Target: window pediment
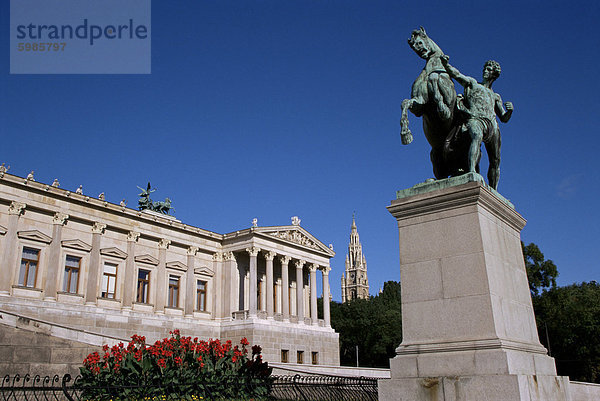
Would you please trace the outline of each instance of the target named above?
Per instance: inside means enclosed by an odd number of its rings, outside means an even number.
[[[31,230],[27,231],[19,231],[17,234],[20,239],[24,239],[48,244],[52,242],[52,237],[49,236],[37,230]]]
[[[116,257],[114,258],[124,259],[127,257],[127,253],[115,247],[110,247],[108,248],[104,248],[100,250],[100,253],[105,256]]]
[[[145,255],[139,255],[134,257],[135,262],[146,263],[151,265],[155,265],[155,266],[159,264],[159,260],[148,254],[143,254]]]
[[[198,268],[195,268],[194,271],[195,274],[199,274],[207,276],[214,276],[214,272],[210,269],[207,267],[202,267]]]
[[[7,227],[6,229],[5,227],[0,225],[0,235],[5,235],[7,231]]]
[[[187,265],[186,265],[179,261],[171,261],[173,262],[168,262],[166,263],[166,267],[171,269],[183,271],[187,271]]]
[[[75,239],[73,240],[65,240],[61,241],[62,248],[63,247],[78,250],[87,252],[91,252],[92,246],[79,239]]]

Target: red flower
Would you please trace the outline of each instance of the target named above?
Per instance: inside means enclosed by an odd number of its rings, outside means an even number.
[[[245,337],[241,339],[240,343],[245,346],[249,345],[249,343],[246,337]]]

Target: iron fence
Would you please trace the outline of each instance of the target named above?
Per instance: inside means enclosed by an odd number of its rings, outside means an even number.
[[[254,379],[250,381],[238,378],[223,377],[219,384],[211,383],[177,384],[162,386],[149,383],[98,387],[80,386],[78,377],[74,379],[68,374],[61,377],[57,375],[52,377],[46,376],[5,376],[0,385],[0,401],[124,401],[142,400],[149,401],[166,401],[173,400],[242,401],[246,400],[265,401],[377,401],[377,379],[369,378],[354,378],[331,376],[273,376],[258,380]],[[195,395],[180,396],[182,393]]]

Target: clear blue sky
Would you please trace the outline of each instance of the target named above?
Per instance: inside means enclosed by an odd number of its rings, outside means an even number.
[[[597,252],[600,238],[598,161],[600,156],[599,135],[600,6],[594,1],[479,2],[333,1],[152,1],[152,75],[9,75],[9,1],[0,2],[0,160],[12,166],[10,172],[22,176],[35,169],[36,180],[49,183],[57,177],[63,188],[75,190],[82,183],[87,194],[106,193],[107,200],[117,203],[124,197],[135,207],[138,188],[151,180],[157,198],[171,197],[178,218],[191,225],[223,233],[249,227],[255,216],[261,225],[288,225],[293,214],[302,218],[302,226],[336,250],[331,279],[333,299],[341,300],[340,281],[349,237],[352,212],[356,211],[357,223],[367,261],[372,294],[387,280],[400,280],[396,222],[386,209],[396,192],[433,176],[420,120],[411,115],[410,122],[416,140],[409,146],[401,145],[399,131],[400,105],[424,64],[405,43],[412,29],[422,25],[463,73],[480,78],[482,63],[491,57],[502,64],[502,74],[493,88],[516,107],[511,122],[502,125],[502,160],[499,190],[529,222],[521,235],[526,243],[535,242],[559,267],[561,285],[600,279]]]

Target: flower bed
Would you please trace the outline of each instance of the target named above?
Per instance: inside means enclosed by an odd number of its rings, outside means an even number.
[[[174,330],[169,337],[148,346],[143,336],[134,335],[127,346],[121,343],[110,348],[105,345],[103,355],[97,352],[92,353],[84,360],[77,386],[84,391],[84,398],[99,400],[152,400],[185,399],[189,400],[210,399],[234,400],[267,399],[271,383],[269,378],[271,371],[267,363],[262,361],[260,346],[254,345],[250,356],[246,348],[249,344],[246,338],[241,339],[240,345],[233,346],[231,341],[223,342],[216,340],[204,341],[181,336],[179,330]]]

